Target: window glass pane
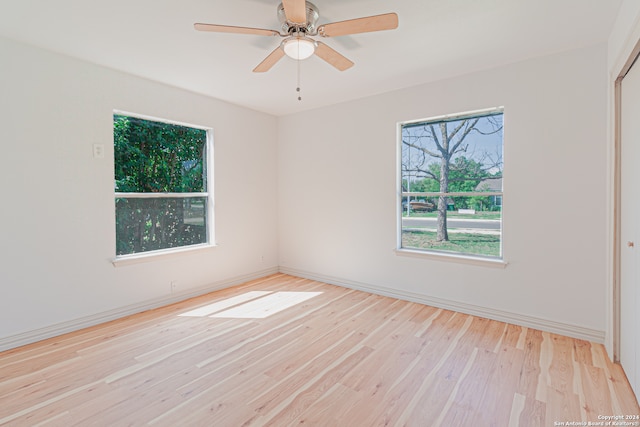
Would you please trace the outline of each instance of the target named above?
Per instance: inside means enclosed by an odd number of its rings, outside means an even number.
[[[402,206],[401,247],[432,251],[439,251],[495,257],[501,257],[501,219],[503,167],[503,114],[501,108],[479,114],[471,114],[402,124],[401,129],[401,162]],[[427,193],[446,193],[441,196]],[[493,231],[485,231],[490,224]],[[491,193],[485,196],[477,193]],[[465,217],[468,223],[462,222]]]
[[[116,247],[117,255],[124,255],[148,251],[207,243],[206,216],[207,197],[190,197],[188,198],[116,198]]]
[[[462,254],[492,257],[501,257],[502,218],[501,211],[501,198],[497,196],[468,196],[451,198],[446,212],[445,221],[448,239],[438,241],[438,212],[432,209],[414,209],[425,204],[433,204],[433,199],[429,198],[421,204],[417,205],[411,202],[408,208],[403,212],[402,225],[402,248],[449,252]]]
[[[115,177],[115,192],[206,192],[205,154],[207,135],[206,130],[147,120],[130,116],[114,115]]]

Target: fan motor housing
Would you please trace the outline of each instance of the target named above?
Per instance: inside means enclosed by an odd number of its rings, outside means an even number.
[[[278,18],[283,32],[287,34],[290,34],[294,32],[303,32],[309,35],[316,35],[316,24],[319,17],[319,12],[317,7],[309,1],[305,2],[306,8],[306,24],[301,25],[288,21],[285,14],[284,7],[282,3],[279,4],[277,11]]]

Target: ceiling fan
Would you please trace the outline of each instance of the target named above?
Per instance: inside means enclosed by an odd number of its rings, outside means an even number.
[[[267,29],[200,23],[194,23],[195,30],[202,31],[284,37],[282,43],[266,57],[253,71],[259,73],[268,71],[285,55],[297,60],[306,59],[314,54],[339,70],[343,71],[353,66],[353,62],[325,44],[312,38],[316,36],[325,37],[331,37],[395,29],[398,25],[398,18],[396,13],[389,13],[337,22],[324,24],[316,26],[319,16],[318,8],[313,4],[304,0],[282,0],[277,9],[277,15],[281,25],[281,31]]]

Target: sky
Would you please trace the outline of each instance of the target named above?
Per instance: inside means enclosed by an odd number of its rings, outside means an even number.
[[[503,126],[503,113],[499,112],[489,116],[448,119],[427,120],[420,122],[407,123],[402,126],[402,153],[403,171],[414,169],[421,164],[421,169],[426,169],[430,163],[440,164],[441,159],[424,153],[421,147],[434,154],[440,154],[437,145],[431,132],[433,127],[437,139],[442,143],[441,123],[445,123],[449,136],[462,122],[467,122],[453,138],[450,143],[450,147],[457,143],[463,135],[465,129],[469,127],[477,117],[478,121],[473,128],[464,138],[457,153],[452,157],[452,161],[457,157],[461,156],[478,161],[488,168],[489,173],[498,173],[502,168]],[[411,173],[411,180],[415,180],[415,173]],[[412,147],[408,146],[405,142],[412,143]],[[403,179],[407,174],[403,172]]]

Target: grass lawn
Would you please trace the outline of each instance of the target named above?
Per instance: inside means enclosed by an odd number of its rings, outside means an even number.
[[[494,219],[498,220],[501,219],[501,212],[478,211],[474,214],[461,214],[452,210],[447,213],[447,218],[454,218],[477,219]],[[437,211],[429,212],[413,212],[412,210],[410,217],[421,218],[437,218]],[[406,212],[407,211],[403,211],[403,217],[407,218]]]
[[[449,242],[436,242],[436,233],[432,231],[411,231],[403,231],[402,236],[402,247],[410,249],[422,249],[431,250],[448,251],[465,254],[500,257],[500,236],[496,235],[461,233],[449,233]]]

